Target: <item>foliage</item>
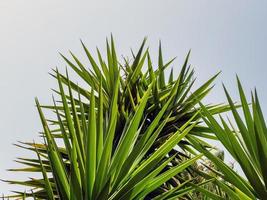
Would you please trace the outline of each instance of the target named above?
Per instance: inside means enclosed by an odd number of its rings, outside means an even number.
[[[29,192],[21,192],[9,197],[20,198],[33,197],[37,199],[152,199],[263,199],[266,195],[266,143],[266,127],[256,93],[252,100],[252,114],[240,83],[238,83],[241,100],[241,106],[235,105],[225,89],[229,105],[220,104],[206,105],[200,103],[213,88],[213,82],[219,74],[212,77],[194,91],[192,89],[195,82],[194,71],[188,63],[190,51],[176,79],[172,69],[167,81],[165,71],[173,64],[174,58],[165,63],[163,59],[161,44],[159,46],[158,61],[156,65],[152,63],[149,52],[145,47],[145,38],[136,54],[132,52],[132,59],[123,58],[122,64],[118,60],[113,37],[106,44],[106,60],[97,48],[97,62],[83,43],[82,45],[91,67],[87,68],[71,51],[73,61],[61,55],[69,66],[83,82],[84,87],[77,84],[69,78],[68,71],[64,74],[55,69],[51,75],[58,81],[58,89],[53,91],[60,97],[57,101],[53,98],[53,105],[41,105],[36,98],[37,107],[43,127],[42,137],[45,141],[41,143],[30,142],[16,145],[36,153],[37,158],[18,158],[17,162],[27,166],[13,171],[34,172],[43,174],[41,179],[32,178],[26,181],[6,181],[12,184],[19,184],[32,188]],[[241,166],[248,180],[243,178],[230,167],[223,162],[222,153],[209,144],[206,139],[219,140]],[[233,113],[238,129],[234,128],[232,124],[228,125],[220,116],[221,124],[214,115],[229,111],[230,109]],[[55,113],[55,118],[47,120],[43,112],[44,108]],[[240,106],[244,112],[245,120],[243,122],[237,110]]]
[[[224,179],[233,184],[236,188],[244,193],[249,197],[253,199],[265,199],[267,196],[267,191],[266,187],[267,181],[267,131],[265,122],[258,98],[256,90],[254,94],[251,94],[252,106],[252,110],[250,110],[249,106],[239,79],[237,77],[237,83],[244,116],[244,121],[233,104],[233,101],[225,87],[224,89],[237,127],[236,129],[233,124],[229,119],[229,125],[220,115],[221,124],[215,119],[203,105],[202,106],[205,117],[204,119],[206,123],[213,131],[224,146],[241,167],[248,181],[248,182],[242,177],[230,169],[222,162],[221,162],[204,148],[201,146],[198,147],[208,158],[214,162],[223,174]]]

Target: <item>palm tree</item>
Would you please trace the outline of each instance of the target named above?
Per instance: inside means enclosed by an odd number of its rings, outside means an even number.
[[[55,69],[51,75],[58,81],[58,89],[54,90],[59,99],[53,98],[53,105],[40,105],[36,98],[36,104],[43,127],[42,137],[45,141],[41,143],[32,142],[17,144],[17,146],[35,152],[38,158],[19,158],[17,162],[24,164],[26,168],[11,170],[16,171],[36,172],[43,174],[41,179],[32,178],[26,181],[7,181],[12,184],[18,184],[31,187],[30,191],[20,192],[9,197],[33,197],[37,199],[174,199],[223,199],[262,198],[266,193],[264,181],[265,172],[263,167],[267,157],[260,157],[262,150],[267,147],[264,142],[259,150],[255,145],[264,135],[266,127],[257,100],[253,103],[254,119],[249,115],[248,105],[242,92],[242,107],[246,114],[246,121],[249,125],[249,129],[244,133],[245,137],[251,131],[260,138],[251,145],[248,141],[244,144],[237,133],[232,131],[223,121],[224,128],[217,129],[221,126],[213,116],[231,110],[237,116],[236,112],[237,106],[233,103],[228,94],[229,105],[220,104],[204,105],[200,103],[212,89],[212,84],[218,75],[213,76],[196,90],[191,90],[195,81],[194,71],[188,63],[190,51],[187,56],[179,74],[175,77],[172,68],[167,82],[165,72],[172,64],[174,59],[164,62],[160,43],[157,65],[152,63],[148,48],[145,50],[145,38],[136,54],[132,52],[132,59],[127,59],[123,56],[122,62],[118,61],[114,41],[111,35],[111,40],[106,42],[106,50],[107,62],[97,48],[98,61],[96,61],[82,42],[82,46],[91,66],[89,69],[71,52],[72,61],[61,54],[68,65],[81,79],[83,83],[77,84],[69,78],[68,69],[64,74]],[[208,144],[205,139],[219,140],[240,164],[242,168],[246,173],[248,181],[243,178],[223,162],[220,151]],[[233,147],[229,143],[229,139],[225,139],[230,132],[240,146],[242,155],[233,151]],[[52,110],[55,114],[55,119],[46,119],[42,109]],[[240,117],[236,117],[239,130],[245,132]],[[251,180],[252,175],[258,177],[255,183]],[[246,160],[242,159],[243,154],[247,155]],[[255,171],[250,169],[256,165]],[[253,124],[260,126],[255,128]]]

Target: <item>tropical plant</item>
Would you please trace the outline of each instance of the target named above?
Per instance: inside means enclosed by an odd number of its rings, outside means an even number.
[[[206,123],[216,135],[228,151],[238,163],[242,169],[247,179],[246,180],[231,169],[208,151],[201,145],[196,145],[200,151],[206,155],[209,159],[215,163],[222,173],[223,178],[236,187],[236,191],[246,193],[247,198],[256,199],[265,199],[267,195],[267,131],[265,122],[258,98],[256,90],[254,94],[251,94],[252,110],[250,109],[241,84],[237,77],[237,83],[244,116],[243,120],[233,103],[233,101],[225,87],[224,88],[237,127],[229,120],[229,124],[220,116],[221,125],[202,104],[204,116],[205,115],[204,119]],[[197,142],[192,139],[193,143]]]
[[[239,106],[235,105],[228,94],[229,105],[225,104],[204,105],[200,103],[213,87],[212,83],[218,75],[213,76],[196,90],[192,90],[195,80],[194,71],[188,63],[190,51],[187,56],[179,74],[176,79],[172,68],[167,82],[165,72],[173,63],[174,59],[164,62],[160,43],[157,65],[152,63],[148,48],[144,50],[146,38],[142,43],[136,54],[132,52],[132,59],[123,58],[121,63],[118,60],[112,36],[111,40],[106,42],[106,62],[97,48],[98,63],[83,43],[82,45],[91,67],[87,68],[71,51],[72,61],[62,55],[67,64],[82,80],[79,85],[69,78],[68,71],[64,74],[55,69],[51,75],[58,81],[58,89],[53,91],[60,97],[57,101],[53,96],[53,105],[40,105],[36,98],[36,104],[43,127],[42,137],[45,141],[41,143],[30,142],[16,145],[36,153],[37,158],[18,158],[17,162],[27,166],[24,168],[10,170],[42,173],[42,178],[32,178],[26,181],[6,181],[12,184],[18,184],[30,187],[30,191],[22,192],[17,191],[15,195],[9,197],[20,198],[33,197],[37,199],[153,199],[228,199],[263,198],[266,193],[264,164],[266,160],[266,140],[262,140],[266,135],[264,122],[257,98],[252,104],[254,118],[250,115],[248,105],[240,85],[242,108],[245,112],[247,127],[243,123],[236,110]],[[230,167],[223,162],[222,153],[209,144],[206,139],[220,140],[226,148],[240,164],[247,177],[248,181],[240,176]],[[232,129],[222,120],[223,128],[214,116],[230,110],[233,111],[240,132]],[[52,110],[55,114],[55,118],[46,119],[43,109]],[[253,143],[249,142],[251,131],[257,136]],[[260,141],[262,146],[256,149]],[[238,153],[235,148],[239,144]],[[259,178],[251,180],[255,176]]]

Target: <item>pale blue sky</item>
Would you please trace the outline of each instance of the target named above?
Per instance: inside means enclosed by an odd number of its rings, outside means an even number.
[[[195,68],[199,84],[222,69],[222,73],[217,81],[217,85],[208,99],[209,102],[224,102],[225,98],[221,86],[222,80],[236,98],[235,73],[239,75],[247,91],[256,86],[259,92],[264,111],[267,114],[266,76],[267,40],[267,1],[263,0],[254,1],[250,0],[209,0],[194,1],[190,0],[112,0],[106,1],[100,0],[94,1],[48,0],[44,1],[28,0],[10,0],[8,1],[0,1],[0,87],[1,93],[0,132],[1,136],[0,145],[0,178],[7,179],[27,177],[27,175],[6,172],[4,169],[19,166],[12,161],[15,157],[25,155],[25,152],[12,146],[17,140],[30,141],[37,138],[37,132],[42,130],[34,104],[34,97],[38,96],[43,103],[51,102],[51,88],[56,87],[56,83],[48,74],[55,65],[61,68],[65,65],[59,57],[58,52],[67,53],[69,49],[83,57],[79,40],[83,39],[89,48],[93,49],[96,45],[103,47],[105,39],[112,32],[117,43],[119,54],[130,55],[129,47],[137,48],[144,36],[148,36],[148,43],[151,47],[151,51],[156,53],[159,38],[162,42],[165,58],[177,57],[177,61],[174,67],[177,73],[188,50],[192,48],[192,54],[190,62]],[[0,182],[0,194],[16,188]]]

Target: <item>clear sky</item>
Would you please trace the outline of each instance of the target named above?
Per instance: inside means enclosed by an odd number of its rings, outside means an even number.
[[[136,49],[139,45],[144,36],[148,36],[148,42],[152,52],[156,53],[159,38],[162,42],[165,59],[177,56],[177,61],[173,71],[177,72],[188,50],[192,48],[192,54],[190,62],[195,68],[199,84],[222,69],[222,73],[217,81],[217,85],[208,99],[209,102],[226,102],[221,85],[222,80],[226,85],[235,98],[236,97],[235,74],[238,74],[247,92],[256,85],[264,110],[267,114],[266,74],[267,42],[267,0],[249,0],[203,0],[199,1],[187,0],[86,0],[48,0],[44,1],[28,0],[9,0],[0,2],[0,88],[1,92],[0,103],[1,107],[0,118],[0,179],[21,179],[28,175],[17,173],[6,172],[5,169],[20,166],[12,161],[16,157],[26,155],[24,151],[11,145],[17,141],[31,141],[38,138],[37,134],[41,127],[34,103],[34,97],[38,96],[42,103],[51,103],[51,88],[56,87],[56,82],[48,74],[54,66],[61,68],[65,66],[57,52],[67,54],[70,49],[79,56],[84,58],[79,41],[81,38],[91,50],[97,46],[103,48],[106,37],[112,32],[115,38],[119,55],[130,55],[130,48]],[[10,190],[18,188],[0,182],[0,193],[6,193]]]

